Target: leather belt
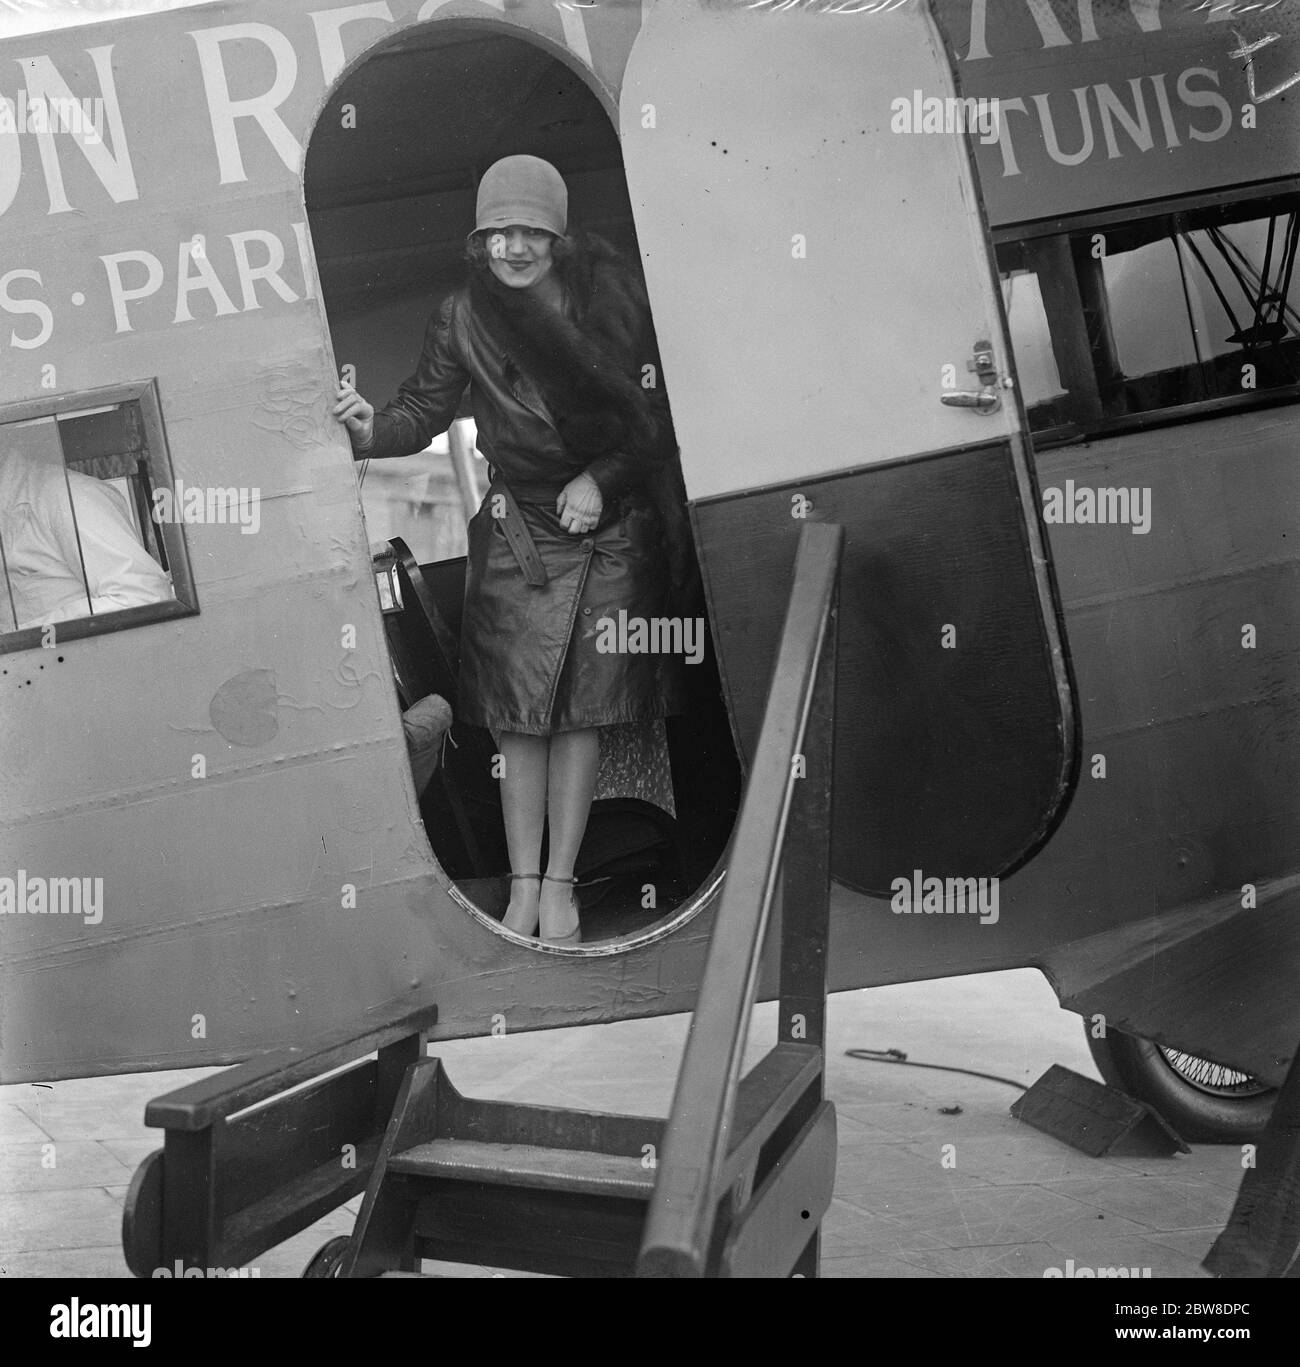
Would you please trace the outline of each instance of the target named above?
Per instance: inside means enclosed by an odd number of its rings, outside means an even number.
[[[489,493],[500,493],[504,499],[505,513],[499,520],[510,548],[524,576],[526,583],[534,587],[544,586],[549,580],[543,562],[510,488],[500,481],[495,481]]]
[[[553,510],[559,495],[566,486],[569,481],[522,481],[512,480],[511,489],[516,498],[524,504],[543,504]]]

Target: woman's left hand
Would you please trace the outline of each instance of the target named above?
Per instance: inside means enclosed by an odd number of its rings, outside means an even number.
[[[598,523],[603,509],[603,497],[597,483],[585,472],[577,476],[566,485],[557,498],[556,512],[564,529],[573,534],[581,534],[594,530]]]

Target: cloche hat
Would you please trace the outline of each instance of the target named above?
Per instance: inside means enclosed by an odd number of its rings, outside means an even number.
[[[483,175],[478,186],[475,230],[504,228],[517,223],[563,236],[567,224],[567,189],[560,173],[548,161],[529,155],[514,155],[497,160]]]

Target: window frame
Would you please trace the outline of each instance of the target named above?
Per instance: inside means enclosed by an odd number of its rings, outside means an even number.
[[[1207,209],[1265,203],[1300,194],[1300,177],[1289,177],[1240,185],[1212,192],[1151,200],[991,228],[991,238],[1000,279],[1002,270],[996,256],[1003,246],[1020,246],[1028,256],[1041,239],[1054,238],[1067,248],[1071,236],[1149,220],[1194,214]],[[1027,426],[1026,433],[1036,450],[1044,450],[1148,430],[1288,404],[1300,400],[1299,381],[1289,385],[1194,400],[1186,403],[1111,417],[1098,416],[1081,422],[1070,422],[1035,431]],[[1087,322],[1081,307],[1071,311],[1071,331],[1081,334],[1062,341],[1066,363],[1060,378],[1067,391],[1092,408],[1099,404],[1100,389],[1095,356],[1089,346],[1087,369],[1081,367],[1079,343],[1086,340]],[[1078,274],[1073,271],[1057,286],[1080,296]]]
[[[149,379],[73,391],[0,405],[0,425],[74,414],[79,410],[137,403],[144,433],[152,488],[175,487],[170,451],[166,438],[156,379]],[[148,624],[198,615],[200,611],[182,523],[175,520],[151,524],[166,556],[165,569],[171,576],[174,599],[53,623],[57,644],[127,630]],[[0,633],[0,656],[41,647],[47,626],[36,626]]]

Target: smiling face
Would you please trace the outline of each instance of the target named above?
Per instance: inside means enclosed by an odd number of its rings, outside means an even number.
[[[544,230],[516,224],[500,229],[491,230],[487,235],[488,264],[490,269],[499,281],[512,288],[523,289],[535,285],[545,277],[553,266],[552,245],[554,235]]]

